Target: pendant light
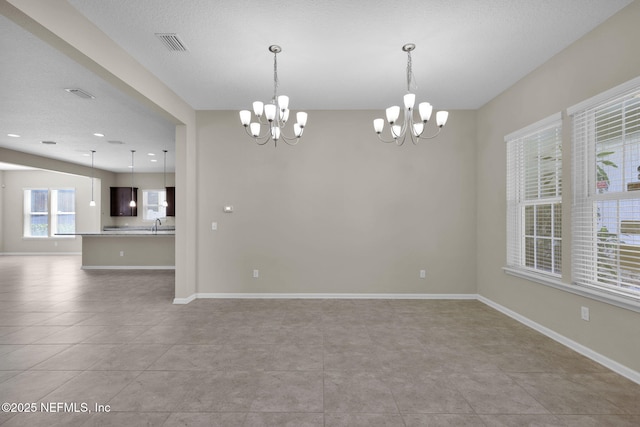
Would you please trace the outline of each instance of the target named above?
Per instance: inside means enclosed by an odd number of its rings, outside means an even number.
[[[91,200],[88,206],[95,207],[96,203],[94,199],[94,156],[95,150],[91,150]]]
[[[136,203],[134,195],[134,156],[135,150],[131,150],[131,159],[132,157],[131,164],[131,200],[129,204],[130,208],[134,208],[136,207]]]
[[[163,150],[164,156],[163,176],[164,185],[165,193],[165,198],[162,204],[165,207],[169,206],[168,205],[166,193],[167,186],[166,185],[166,162],[167,150]]]

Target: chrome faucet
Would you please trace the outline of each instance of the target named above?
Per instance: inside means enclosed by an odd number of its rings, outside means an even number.
[[[152,231],[155,233],[157,233],[159,224],[160,225],[162,225],[161,220],[158,218],[156,218],[152,227]]]

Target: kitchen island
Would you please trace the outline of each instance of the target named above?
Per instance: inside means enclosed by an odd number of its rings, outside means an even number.
[[[106,229],[102,232],[86,233],[76,233],[82,237],[82,269],[175,269],[175,230],[169,229],[160,229],[154,232],[148,229],[124,228],[117,229]]]

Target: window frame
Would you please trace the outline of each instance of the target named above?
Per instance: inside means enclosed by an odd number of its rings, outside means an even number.
[[[77,192],[76,188],[70,187],[57,187],[53,188],[33,187],[23,188],[23,227],[22,238],[26,240],[31,239],[39,240],[44,239],[56,239],[75,238],[75,235],[58,235],[59,230],[58,217],[62,215],[73,215],[73,228],[72,233],[75,233],[76,227],[76,200]],[[28,218],[35,214],[46,217],[46,222],[47,230],[46,235],[39,236],[29,233],[31,223]],[[46,207],[46,211],[33,213],[32,209],[31,196],[31,191],[46,191],[47,196]],[[73,211],[66,212],[61,212],[57,209],[59,201],[57,197],[60,191],[73,191]],[[29,192],[29,196],[27,198],[27,192]]]
[[[556,113],[504,137],[507,148],[507,250],[506,269],[525,272],[529,275],[537,275],[554,280],[560,279],[562,274],[562,113]],[[538,222],[535,215],[539,208],[545,206],[550,206],[549,236],[537,233]],[[551,240],[550,270],[538,264],[542,257],[538,257],[538,244],[545,240]],[[553,149],[556,157],[551,159],[554,166],[551,179],[548,172],[543,169],[541,149]],[[527,233],[526,213],[531,207],[534,213],[533,233]],[[526,144],[537,144],[533,148],[537,153],[535,165],[527,163],[532,157],[525,151],[532,147]],[[531,258],[527,258],[527,239],[533,239],[533,265],[531,265]],[[554,196],[544,196],[542,189],[547,190],[554,187]],[[549,132],[555,133],[555,137],[536,141],[537,138],[543,137]],[[533,181],[536,195],[532,197],[530,185]],[[530,176],[531,170],[535,170],[536,178],[531,182]],[[550,179],[552,184],[550,188],[542,179]],[[559,253],[559,259],[557,267],[555,255]],[[556,211],[556,206],[560,206],[560,212]]]
[[[572,122],[572,170],[573,190],[572,213],[572,285],[607,295],[632,301],[634,305],[640,303],[640,285],[626,286],[620,265],[625,243],[622,239],[624,222],[620,213],[620,206],[628,202],[640,204],[640,191],[636,193],[625,188],[624,170],[627,165],[626,152],[627,144],[624,103],[640,96],[640,77],[632,80],[573,106],[567,110]],[[621,146],[622,156],[621,190],[609,191],[608,176],[606,189],[602,183],[599,171],[599,135],[614,128],[609,135],[617,133],[616,128],[607,122],[598,127],[597,120],[602,111],[614,111],[620,103],[620,135],[609,138],[606,142],[607,147]],[[618,236],[608,243],[613,249],[613,257],[606,258],[603,247],[603,234]],[[633,121],[631,126],[636,131],[631,133],[629,145],[640,148],[640,132],[637,131],[638,123]],[[616,215],[602,214],[604,204],[615,204]],[[636,264],[640,261],[640,251],[636,250],[630,256]],[[610,225],[611,220],[615,220],[610,234],[605,224]],[[603,274],[603,267],[616,273]],[[632,216],[637,215],[637,211],[632,211]],[[616,280],[610,279],[615,274]],[[637,222],[633,216],[632,222]],[[617,285],[610,284],[615,281]]]
[[[143,221],[149,221],[151,222],[157,219],[163,219],[167,218],[166,211],[166,206],[162,206],[162,201],[166,199],[166,189],[142,189],[142,203]],[[148,217],[148,209],[151,205],[151,207],[156,207],[160,210],[164,210],[164,213],[158,216]],[[148,204],[148,192],[154,192],[158,193],[158,204]],[[164,198],[161,197],[164,193]]]

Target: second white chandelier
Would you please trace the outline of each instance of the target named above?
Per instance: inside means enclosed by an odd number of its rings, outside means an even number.
[[[239,112],[241,122],[248,134],[254,138],[255,142],[259,145],[264,145],[272,139],[275,145],[281,140],[290,145],[296,145],[302,136],[307,119],[307,113],[303,112],[298,112],[296,116],[297,120],[293,127],[294,136],[286,136],[283,130],[289,118],[289,97],[285,95],[278,95],[277,54],[281,52],[282,48],[277,45],[271,45],[268,50],[274,54],[274,88],[273,97],[271,103],[265,104],[259,101],[253,102],[253,113],[258,121],[252,122],[252,113],[248,110],[243,110]],[[266,131],[262,133],[262,125],[266,125]]]
[[[448,117],[448,111],[437,111],[436,118],[437,132],[431,135],[425,135],[425,127],[431,116],[433,108],[431,104],[427,102],[418,103],[418,112],[421,120],[417,122],[414,117],[415,94],[411,92],[412,80],[413,76],[412,69],[411,51],[415,50],[415,44],[410,43],[403,46],[402,50],[406,52],[408,57],[406,74],[407,82],[407,92],[404,96],[404,116],[402,121],[399,120],[400,116],[400,106],[393,106],[386,109],[386,116],[389,127],[392,140],[385,140],[381,135],[384,128],[384,121],[381,117],[373,121],[374,129],[380,140],[386,143],[394,142],[399,146],[403,144],[408,133],[413,144],[416,144],[419,139],[431,139],[437,136],[447,121]]]

